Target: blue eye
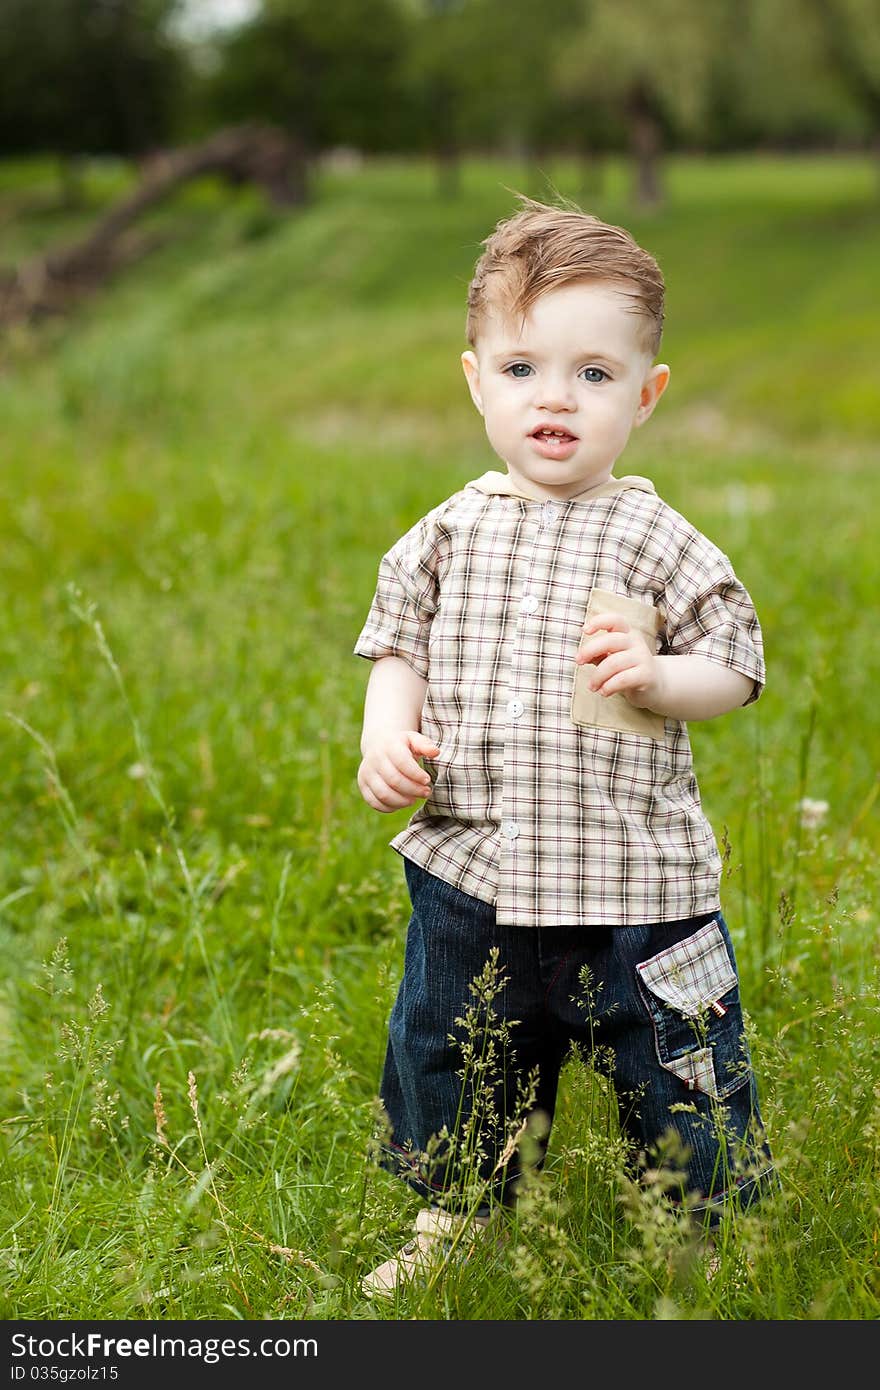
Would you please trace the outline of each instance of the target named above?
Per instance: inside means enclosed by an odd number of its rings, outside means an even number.
[[[603,381],[608,380],[608,375],[604,370],[592,367],[588,367],[583,369],[581,374],[584,379],[592,384],[599,384]]]
[[[529,375],[533,369],[529,364],[522,362],[517,362],[508,366],[505,371],[515,379],[523,379]]]

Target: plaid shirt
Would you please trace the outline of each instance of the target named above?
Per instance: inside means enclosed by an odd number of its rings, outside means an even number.
[[[633,708],[622,694],[603,698],[586,689],[587,670],[574,662],[587,612],[615,607],[647,633],[660,654],[698,654],[742,673],[755,682],[748,702],[758,698],[764,679],[761,633],[753,605],[724,553],[657,496],[645,478],[621,478],[568,501],[543,500],[517,491],[507,475],[489,472],[431,510],[381,560],[376,595],[354,651],[367,659],[400,656],[428,683],[420,728],[442,751],[425,765],[433,778],[432,792],[391,844],[395,850],[468,894],[495,904],[499,925],[630,925],[675,920],[718,909],[721,860],[712,830],[702,811],[685,723]]]

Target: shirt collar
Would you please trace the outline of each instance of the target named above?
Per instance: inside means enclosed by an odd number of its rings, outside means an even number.
[[[526,485],[515,483],[509,475],[498,471],[490,470],[478,478],[468,482],[465,486],[489,495],[501,495],[529,500],[546,501],[551,500],[537,491],[529,491]],[[626,475],[620,478],[612,478],[606,482],[585,490],[575,496],[559,501],[590,501],[594,499],[613,495],[629,489],[633,489],[651,493],[655,492],[654,484],[648,479],[637,475]]]

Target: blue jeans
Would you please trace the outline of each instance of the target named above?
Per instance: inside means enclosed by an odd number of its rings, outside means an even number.
[[[508,1141],[528,1118],[534,1162],[542,1163],[554,1111],[560,1068],[573,1045],[608,1070],[616,1092],[622,1131],[653,1164],[677,1133],[680,1143],[678,1201],[688,1193],[688,1207],[710,1226],[732,1200],[742,1209],[775,1182],[743,1028],[734,954],[727,926],[720,911],[685,920],[628,927],[497,928],[494,908],[404,860],[412,906],[403,976],[391,1015],[381,1094],[389,1125],[381,1161],[431,1201],[454,1208],[476,1200],[484,1212],[492,1201],[512,1202],[521,1171],[519,1146]]]

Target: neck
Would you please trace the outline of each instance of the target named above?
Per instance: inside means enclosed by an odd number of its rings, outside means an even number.
[[[535,500],[562,502],[581,499],[616,481],[611,472],[604,478],[587,487],[574,492],[557,492],[524,479],[508,470],[507,476],[518,493]]]

